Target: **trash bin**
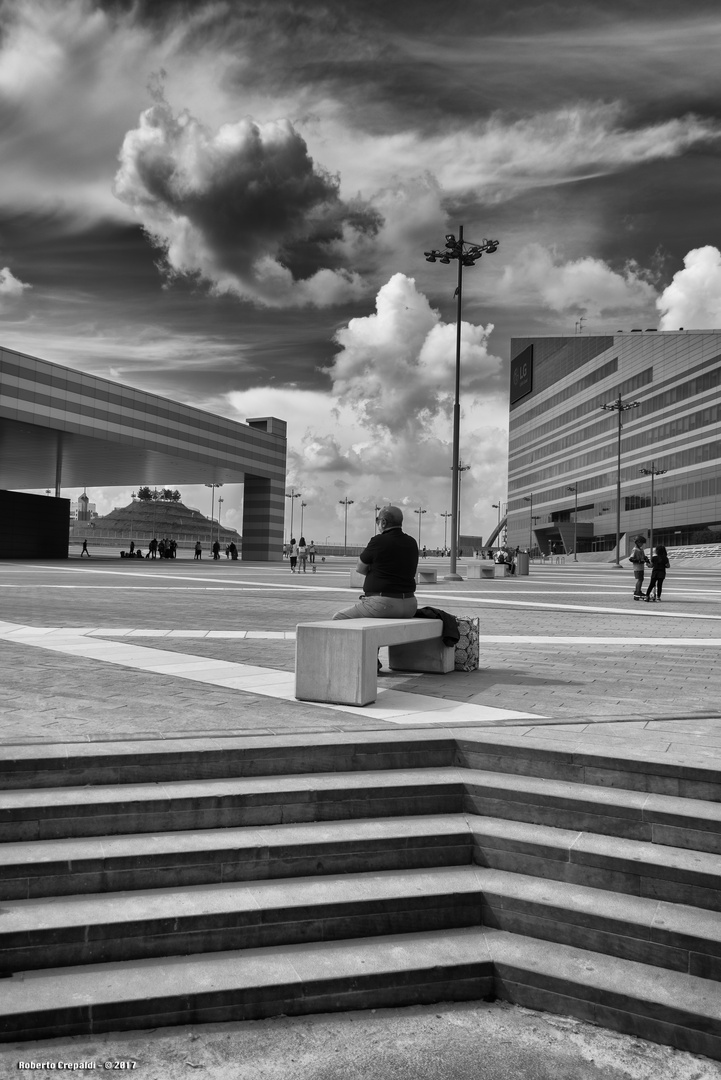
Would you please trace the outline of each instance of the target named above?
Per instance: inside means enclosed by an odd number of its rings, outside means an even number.
[[[520,576],[529,576],[529,552],[519,552],[516,558],[516,574]]]

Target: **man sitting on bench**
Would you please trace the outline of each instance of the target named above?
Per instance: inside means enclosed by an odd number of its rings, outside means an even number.
[[[400,508],[389,505],[382,508],[376,520],[380,531],[372,538],[360,556],[356,569],[365,578],[363,594],[357,603],[334,614],[333,619],[378,618],[400,619],[414,617],[417,607],[415,592],[415,578],[419,557],[418,547],[414,538],[402,531],[403,514]]]

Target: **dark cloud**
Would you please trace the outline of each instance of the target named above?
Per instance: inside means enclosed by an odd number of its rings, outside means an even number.
[[[120,155],[121,167],[115,179],[116,197],[132,208],[150,237],[162,248],[169,271],[178,274],[197,274],[212,283],[218,292],[230,292],[267,304],[335,303],[363,290],[357,277],[348,267],[353,250],[378,232],[382,222],[379,213],[359,198],[347,203],[340,196],[340,181],[312,160],[306,142],[287,119],[261,125],[249,119],[225,125],[214,133],[185,111],[176,117],[168,104],[161,100],[142,114],[139,127],[126,135]]]

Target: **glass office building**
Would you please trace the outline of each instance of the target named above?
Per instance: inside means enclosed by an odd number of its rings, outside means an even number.
[[[549,554],[577,551],[614,552],[616,543],[618,412],[602,409],[618,400],[639,405],[621,413],[621,515],[622,557],[636,535],[650,536],[652,478],[654,543],[672,546],[721,541],[721,331],[630,331],[606,335],[512,338],[507,543]]]

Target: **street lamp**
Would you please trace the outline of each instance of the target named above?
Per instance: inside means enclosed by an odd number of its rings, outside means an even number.
[[[301,515],[300,532],[301,537],[304,535],[303,528],[303,524],[304,510],[307,506],[306,502],[301,501]]]
[[[444,556],[447,546],[447,519],[452,516],[451,511],[447,512],[444,512],[440,515],[444,518]]]
[[[445,579],[450,580],[462,580],[456,569],[459,529],[458,524],[460,430],[460,367],[462,292],[462,273],[464,267],[472,267],[484,253],[493,254],[499,246],[499,241],[484,239],[480,244],[463,241],[463,226],[459,226],[458,240],[452,233],[445,236],[445,250],[434,249],[424,252],[427,261],[433,263],[437,261],[448,265],[454,259],[458,264],[457,287],[455,293],[457,300],[456,348],[455,365],[455,388],[453,414],[453,430],[452,467],[453,471],[451,512],[452,518],[450,574]]]
[[[577,562],[577,501],[578,489],[577,484],[572,486],[568,486],[568,490],[574,492],[574,561]]]
[[[418,545],[420,549],[421,533],[421,529],[422,515],[426,513],[427,511],[421,507],[420,507],[413,512],[418,515]]]
[[[293,517],[294,499],[302,497],[300,492],[296,493],[293,487],[291,487],[291,494],[286,493],[285,497],[291,500],[290,504],[291,506],[290,533],[289,539],[293,539]]]
[[[377,518],[381,507],[375,504],[374,509],[374,536],[377,532],[377,523],[378,525]]]
[[[650,525],[650,529],[649,546],[652,555],[653,553],[653,532],[654,504],[654,481],[656,476],[665,474],[668,470],[656,469],[655,462],[652,462],[651,469],[643,468],[638,471],[642,474],[651,476],[651,502]]]
[[[350,500],[347,496],[344,500],[339,500],[339,504],[344,505],[345,511],[345,517],[344,540],[344,556],[346,555],[347,543],[347,524],[348,506],[353,504],[354,500]]]
[[[618,398],[611,403],[604,404],[600,407],[605,411],[617,411],[618,415],[617,454],[616,517],[616,548],[615,567],[620,569],[620,519],[621,497],[621,449],[622,415],[625,411],[639,407],[641,403],[637,401],[623,402],[620,392]]]
[[[470,469],[471,465],[463,465],[462,460],[459,460],[457,469],[458,479],[458,496],[457,519],[458,540],[457,544],[460,548],[461,520],[461,505],[462,501],[461,497],[462,491],[462,474]]]
[[[214,503],[215,489],[223,487],[222,483],[215,482],[211,483],[207,483],[203,485],[212,489],[211,514],[211,521],[210,540],[212,546],[213,538],[214,514]]]
[[[224,501],[222,495],[218,500],[219,511],[218,518],[218,540],[221,526],[221,515],[222,505]]]
[[[533,494],[528,497],[524,497],[524,501],[530,502],[529,529],[529,557],[533,548]]]

